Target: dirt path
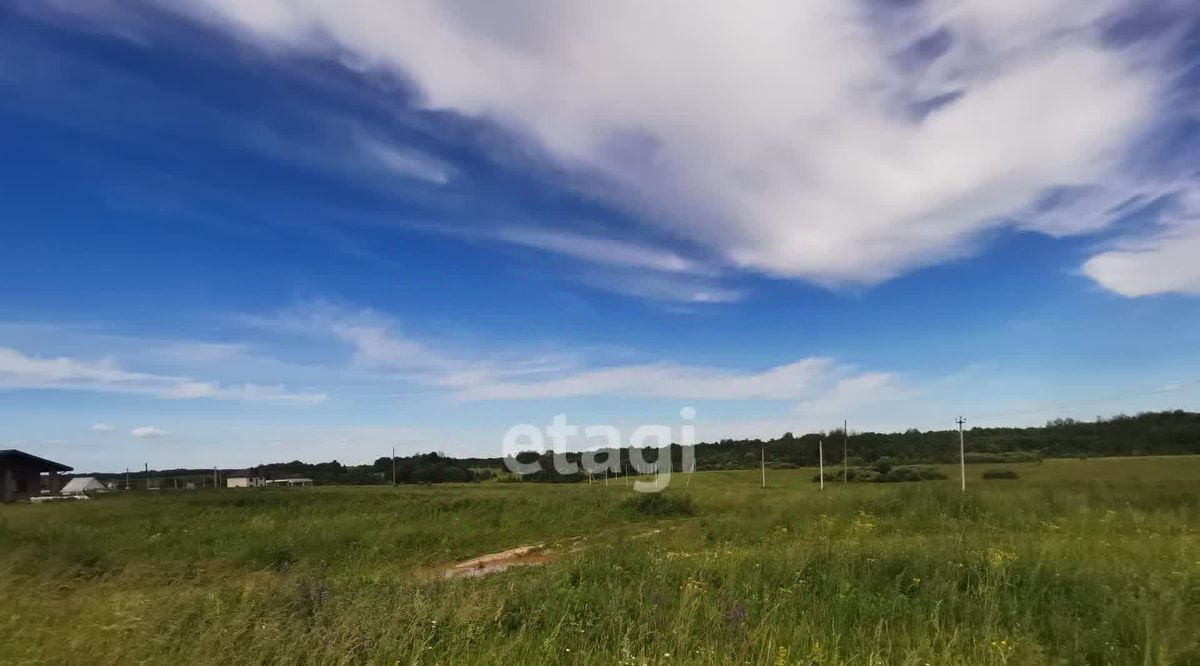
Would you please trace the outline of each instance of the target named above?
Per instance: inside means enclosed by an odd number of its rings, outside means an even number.
[[[421,577],[451,579],[479,577],[508,570],[516,567],[545,565],[569,553],[577,552],[583,548],[583,543],[589,539],[585,536],[578,536],[558,541],[552,544],[542,543],[524,545],[497,552],[482,555],[455,563],[440,565],[420,571]],[[652,537],[677,526],[676,524],[668,524],[663,527],[654,528],[628,537],[632,539],[642,539]],[[612,530],[591,535],[594,537]],[[681,521],[669,521],[675,523]]]
[[[468,577],[477,577],[500,572],[514,567],[544,565],[556,557],[559,553],[548,550],[544,544],[531,544],[484,555],[439,568],[438,577],[450,579]]]

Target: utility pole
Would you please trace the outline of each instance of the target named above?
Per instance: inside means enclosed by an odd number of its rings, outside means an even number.
[[[847,483],[848,481],[848,420],[844,420],[843,433],[843,482]]]
[[[761,483],[761,487],[765,489],[765,447],[760,449],[761,457],[761,475],[762,479]]]
[[[396,467],[396,463],[395,446],[392,449],[392,456],[391,460],[393,488],[397,485]]]
[[[129,470],[127,467],[125,471],[126,473],[126,483],[125,490],[128,491],[130,490],[130,477]]]
[[[959,427],[960,441],[960,468],[961,488],[964,493],[966,488],[965,475],[965,451],[963,427],[965,423],[965,419],[959,416],[956,421]]]
[[[146,490],[150,490],[150,478],[148,468],[148,462],[144,464],[144,470]]]
[[[217,467],[214,467],[213,472],[213,478],[214,488],[215,490],[218,486],[218,474]]]
[[[824,477],[823,454],[823,439],[819,441],[819,467],[820,489],[824,489]]]

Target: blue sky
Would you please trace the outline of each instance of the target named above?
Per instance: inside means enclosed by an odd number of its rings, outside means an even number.
[[[1190,2],[815,2],[698,8],[686,3],[535,3],[423,2],[19,1],[0,11],[0,285],[0,442],[89,469],[250,464],[285,459],[368,461],[391,449],[497,456],[505,429],[566,414],[573,423],[680,424],[679,408],[694,405],[701,439],[827,430],[847,418],[856,429],[945,428],[961,413],[976,425],[1040,423],[1050,418],[1196,406],[1200,393],[1200,187],[1200,15]]]

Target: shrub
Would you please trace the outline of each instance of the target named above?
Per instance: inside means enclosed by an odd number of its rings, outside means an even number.
[[[983,479],[990,479],[1005,480],[1018,479],[1019,475],[1016,471],[1008,469],[1000,469],[996,468],[986,470],[983,474]]]
[[[965,455],[965,463],[970,464],[1033,462],[1041,462],[1043,458],[1041,451],[1013,451],[1011,452],[994,453],[980,452],[967,452]]]
[[[883,475],[888,474],[896,465],[896,460],[888,456],[883,456],[876,460],[873,466],[876,471]]]
[[[845,479],[850,482],[863,483],[876,482],[881,476],[879,472],[873,468],[861,467],[850,467],[846,472]],[[825,471],[825,483],[842,482],[844,477],[842,468],[835,468]],[[813,482],[820,482],[820,473],[812,478]]]
[[[883,483],[902,482],[907,482],[929,480],[939,480],[947,478],[946,474],[936,467],[919,465],[907,465],[892,468],[888,473],[881,476],[878,481]]]
[[[877,467],[853,467],[848,470],[847,478],[848,482],[863,483],[887,483],[946,479],[946,475],[937,467],[921,465],[905,465],[893,467],[889,465],[886,473],[881,473]],[[839,482],[843,481],[843,471],[839,469],[825,472],[825,479],[827,483]],[[820,474],[813,476],[814,483],[820,481]]]
[[[681,515],[688,516],[695,515],[694,506],[690,495],[676,495],[665,492],[657,492],[653,493],[641,493],[625,502],[625,506],[635,515],[651,517],[661,517]]]

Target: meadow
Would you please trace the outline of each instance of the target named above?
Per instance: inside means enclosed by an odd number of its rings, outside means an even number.
[[[386,487],[331,487],[116,494],[91,501],[0,506],[0,663],[160,663],[471,664],[475,663],[634,664],[1200,664],[1200,455],[968,466],[968,492],[959,492],[956,466],[946,466],[947,481],[887,484],[814,484],[812,469],[770,470],[761,489],[758,471],[705,472],[674,477],[671,489],[651,500],[620,482],[563,485],[506,483]],[[444,578],[445,564],[527,544],[545,544],[546,563],[478,577]],[[1018,471],[1018,480],[981,480],[982,471],[999,467]]]

